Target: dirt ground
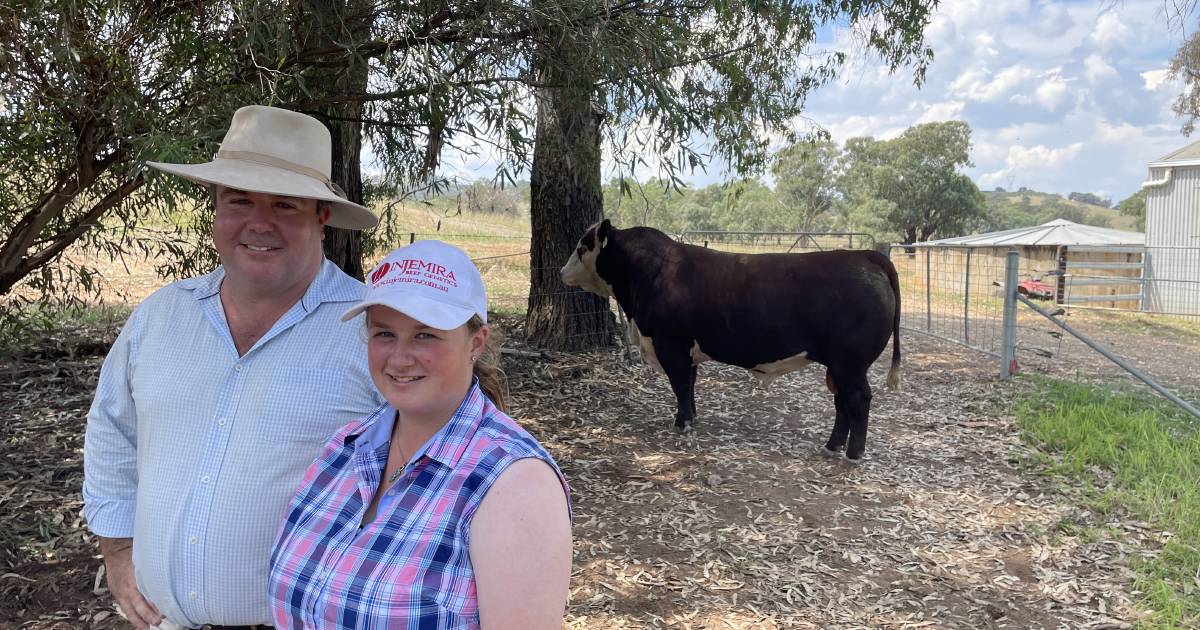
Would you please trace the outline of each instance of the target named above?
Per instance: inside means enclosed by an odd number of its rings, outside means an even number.
[[[675,404],[665,378],[640,365],[626,363],[619,351],[588,354],[505,355],[517,418],[547,445],[572,484],[575,554],[567,628],[1122,628],[1140,619],[1129,562],[1156,554],[1163,535],[1125,517],[1101,517],[1075,505],[1073,490],[1037,473],[1007,406],[1022,384],[998,380],[993,360],[914,334],[904,336],[905,376],[901,391],[884,391],[884,360],[872,375],[876,391],[866,462],[856,467],[818,454],[832,424],[833,407],[819,368],[781,378],[766,389],[740,370],[706,363],[697,386],[698,417],[694,433],[678,437],[670,426]],[[101,360],[117,330],[110,328],[62,333],[0,356],[0,398],[5,415],[0,438],[0,628],[124,628],[97,573],[101,565],[80,519],[83,421]],[[500,321],[512,339],[520,338],[519,323]],[[1080,537],[1080,524],[1100,528]]]

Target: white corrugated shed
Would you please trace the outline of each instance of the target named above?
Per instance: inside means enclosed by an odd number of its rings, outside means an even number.
[[[1200,314],[1200,142],[1195,142],[1149,163],[1149,178],[1141,185],[1146,194],[1146,249],[1148,282],[1145,303],[1148,310],[1185,314]]]
[[[1144,245],[1145,235],[1139,232],[1132,232],[1084,225],[1061,219],[1057,219],[1038,226],[1006,230],[975,235],[934,240],[922,244],[931,245],[950,245],[988,247],[1009,246],[1057,246],[1061,245],[1074,246],[1086,245],[1095,246],[1133,246]]]

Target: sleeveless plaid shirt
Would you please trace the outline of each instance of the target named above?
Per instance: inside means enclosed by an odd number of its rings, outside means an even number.
[[[268,591],[277,628],[422,629],[479,628],[479,617],[476,587],[469,552],[469,531],[473,516],[490,487],[509,465],[527,456],[544,460],[555,470],[570,501],[566,480],[551,457],[533,437],[492,404],[475,384],[449,422],[420,450],[379,506],[375,520],[360,529],[360,523],[380,481],[388,449],[386,441],[371,448],[356,448],[358,439],[379,423],[394,419],[395,410],[386,403],[365,420],[349,424],[332,437],[307,472],[281,526],[272,556]]]

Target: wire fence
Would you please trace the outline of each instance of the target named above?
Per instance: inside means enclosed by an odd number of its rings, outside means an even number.
[[[1194,316],[1200,315],[1200,247],[1162,247],[1144,247],[1144,270],[1142,274],[1143,311]]]
[[[902,328],[973,349],[993,359],[999,374],[1008,374],[1020,369],[1074,379],[1143,386],[1139,373],[1193,404],[1200,399],[1200,374],[1193,366],[1200,365],[1200,301],[1193,301],[1190,292],[1198,276],[1146,275],[1142,259],[1156,254],[1130,248],[1073,248],[1046,256],[1032,249],[924,245],[891,247],[890,254],[900,276],[903,307]],[[1186,312],[1157,313],[1150,310],[1155,291],[1173,296],[1175,308]],[[1015,299],[1017,294],[1055,317],[1051,320]],[[1065,323],[1092,343],[1076,337],[1053,320]],[[1105,351],[1120,358],[1124,366],[1104,355]],[[1175,268],[1183,274],[1192,273],[1185,264]],[[1006,295],[1013,295],[1006,313]]]
[[[902,292],[902,328],[908,332],[930,336],[980,353],[980,360],[993,362],[999,375],[1018,369],[1075,379],[1142,384],[1135,376],[1033,309],[1010,300],[1006,334],[1006,293],[1019,293],[1093,341],[1095,345],[1121,357],[1133,368],[1194,404],[1200,396],[1200,310],[1200,249],[1152,248],[1125,251],[1120,248],[1075,248],[1045,252],[1023,251],[1017,255],[1012,279],[1006,277],[1010,249],[955,246],[899,246],[891,246],[887,252],[898,270]],[[458,245],[476,261],[489,292],[490,309],[501,314],[524,316],[531,298],[578,291],[565,287],[531,297],[530,291],[530,237],[410,232],[404,242],[434,238]],[[684,232],[676,239],[717,250],[744,253],[799,252],[875,245],[869,235],[844,233],[722,232]],[[606,312],[618,317],[614,300],[605,310],[573,314],[579,318]]]
[[[742,253],[795,253],[836,249],[875,248],[875,238],[868,233],[852,232],[787,232],[765,231],[685,231],[676,236],[677,241],[719,250]]]

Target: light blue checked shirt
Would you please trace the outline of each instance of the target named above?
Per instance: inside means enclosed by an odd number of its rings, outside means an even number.
[[[272,621],[265,591],[271,546],[287,506],[303,474],[326,440],[343,425],[371,414],[382,402],[369,379],[364,341],[357,323],[340,323],[341,314],[362,296],[363,286],[327,260],[303,297],[244,356],[238,356],[218,294],[224,270],[171,284],[146,299],[129,318],[104,363],[87,424],[85,448],[84,514],[92,531],[99,536],[134,538],[133,558],[139,591],[173,622],[186,626],[260,624]]]

